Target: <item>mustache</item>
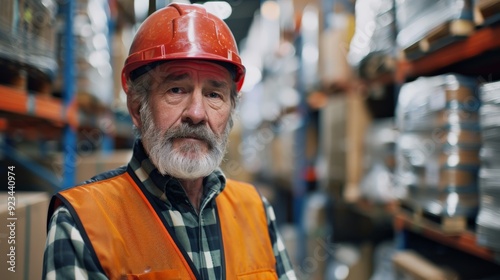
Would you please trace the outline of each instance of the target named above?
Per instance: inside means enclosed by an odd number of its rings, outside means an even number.
[[[201,125],[191,125],[186,123],[182,123],[179,126],[168,130],[165,134],[165,138],[169,141],[180,138],[192,138],[200,140],[206,142],[209,146],[209,148],[213,148],[217,145],[219,141],[219,137],[214,133],[205,125],[199,124]]]

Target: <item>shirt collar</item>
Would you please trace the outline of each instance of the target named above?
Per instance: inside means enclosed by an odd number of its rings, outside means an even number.
[[[177,178],[167,175],[162,175],[150,160],[143,147],[141,140],[138,138],[134,144],[133,154],[129,164],[131,168],[147,190],[153,195],[166,202],[168,201],[167,196],[171,196],[175,197],[179,196],[186,197],[185,193]],[[214,197],[224,190],[226,181],[225,174],[218,168],[203,179],[203,188],[204,192],[202,200],[206,197]]]

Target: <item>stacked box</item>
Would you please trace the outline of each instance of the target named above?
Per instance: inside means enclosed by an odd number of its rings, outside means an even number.
[[[406,49],[417,43],[436,28],[448,22],[464,20],[462,21],[472,22],[473,17],[472,0],[422,0],[418,1],[406,0],[395,1],[396,5],[396,23],[398,27],[398,33],[396,39],[398,46],[402,49]],[[460,35],[460,30],[449,30],[452,35]],[[456,25],[460,29],[460,25]]]
[[[397,141],[396,158],[397,162],[396,171],[396,182],[398,186],[406,189],[406,196],[404,200],[417,208],[436,215],[452,217],[453,216],[474,217],[477,212],[478,201],[477,175],[479,168],[479,153],[480,145],[478,113],[480,102],[476,94],[476,85],[473,79],[462,76],[450,74],[427,78],[423,77],[403,85],[400,92],[397,110],[397,124],[400,134]]]
[[[14,199],[6,192],[0,193],[0,220],[2,224],[0,228],[0,266],[2,279],[20,280],[25,279],[42,279],[43,259],[46,237],[47,211],[49,206],[50,198],[48,194],[44,192],[23,192],[15,191]],[[15,209],[11,211],[7,206],[12,206],[15,200]]]
[[[500,82],[496,82],[483,85],[480,90],[480,96],[483,104],[480,110],[480,120],[482,139],[482,147],[480,153],[481,169],[479,175],[479,182],[480,204],[479,213],[476,221],[477,225],[477,239],[479,244],[498,250],[500,250]]]
[[[18,0],[14,1],[8,0],[0,0],[0,5],[2,8],[0,12],[0,59],[11,63],[17,66],[26,66],[33,70],[37,70],[45,75],[49,78],[53,78],[57,70],[55,43],[56,2],[53,0]]]
[[[350,65],[356,67],[359,73],[360,77],[370,79],[376,78],[378,75],[394,71],[394,63],[393,58],[396,44],[395,41],[395,28],[394,1],[390,0],[357,0],[355,6],[356,19],[355,28],[355,32],[349,46],[348,61]]]

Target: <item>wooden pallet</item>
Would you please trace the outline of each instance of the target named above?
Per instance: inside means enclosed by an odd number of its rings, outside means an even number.
[[[0,84],[21,90],[33,92],[41,96],[52,96],[52,82],[49,76],[37,69],[28,65],[13,61],[2,59],[0,59]]]
[[[457,19],[443,23],[429,32],[427,35],[412,45],[403,50],[404,57],[409,60],[414,60],[419,58],[430,52],[434,51],[452,43],[460,40],[472,34],[475,30],[475,25],[472,20]]]
[[[476,0],[474,8],[474,20],[477,25],[487,26],[495,24],[500,22],[500,0]]]
[[[400,209],[408,214],[408,215],[415,224],[420,225],[434,225],[438,227],[443,233],[449,235],[453,235],[460,234],[467,231],[470,225],[474,223],[470,218],[462,215],[457,215],[452,217],[443,215],[436,215],[427,211],[421,207],[417,205],[407,202],[400,202]]]

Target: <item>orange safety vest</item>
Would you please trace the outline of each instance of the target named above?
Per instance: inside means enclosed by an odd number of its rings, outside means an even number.
[[[61,203],[65,204],[73,214],[75,221],[82,226],[81,233],[85,241],[89,242],[105,274],[111,279],[196,279],[195,269],[191,261],[186,258],[176,244],[156,212],[132,177],[126,172],[115,177],[62,191],[54,197],[49,213],[49,217]],[[226,279],[277,279],[275,258],[267,227],[267,221],[262,201],[254,187],[244,183],[228,180],[225,188],[216,198],[217,208],[222,235]]]

